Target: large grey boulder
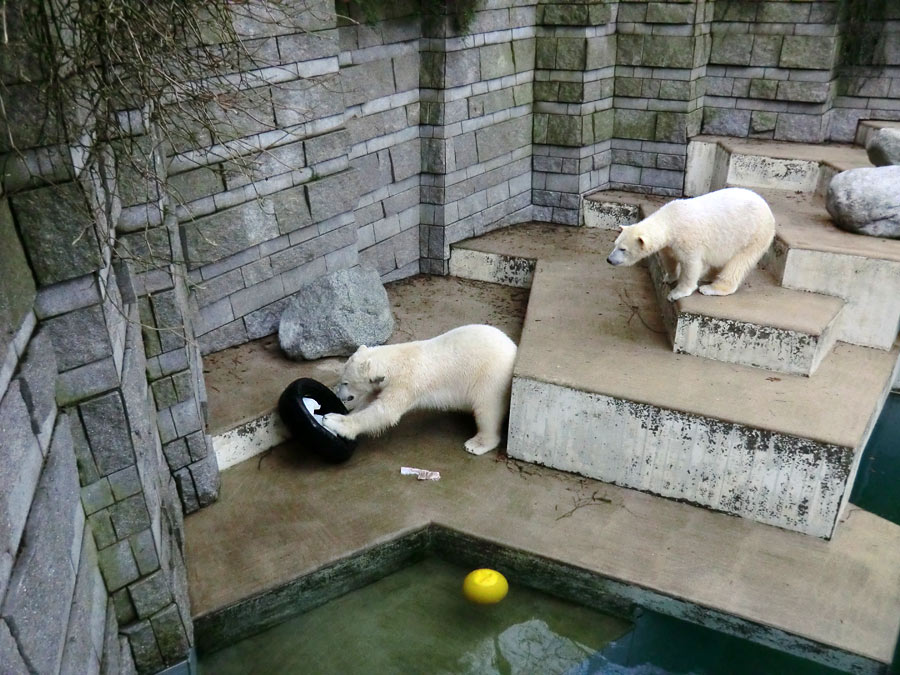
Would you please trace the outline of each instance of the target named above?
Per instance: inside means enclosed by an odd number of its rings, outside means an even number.
[[[376,269],[357,267],[349,270],[341,270],[324,276],[301,287],[292,297],[282,315],[279,326],[279,342],[283,351],[292,359],[315,359],[327,356],[344,356],[352,354],[360,345],[378,345],[384,343],[392,334],[394,323],[387,295]]]
[[[867,144],[866,148],[869,160],[876,166],[900,165],[900,128],[888,128],[886,127],[879,130],[872,136]]]
[[[853,169],[837,174],[832,180],[827,191],[826,206],[828,211],[837,226],[850,232],[889,238],[900,238],[900,166],[886,166],[882,167]]]

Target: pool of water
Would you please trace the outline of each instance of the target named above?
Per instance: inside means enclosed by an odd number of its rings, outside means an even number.
[[[462,581],[468,570],[432,557],[257,635],[199,659],[200,675],[352,674],[569,675],[657,675],[667,673],[690,673],[695,675],[781,673],[796,675],[828,675],[840,672],[812,662],[680,620],[644,611],[634,622],[580,606],[512,583],[508,597],[494,606],[471,605],[461,595]]]
[[[610,642],[626,634],[633,627],[629,621],[614,617],[513,584],[506,599],[494,606],[481,606],[468,603],[461,595],[462,581],[468,570],[431,557],[423,561],[232,646],[199,658],[199,673],[209,675],[366,673],[376,675],[396,673],[469,673],[473,674],[562,673],[580,665]]]

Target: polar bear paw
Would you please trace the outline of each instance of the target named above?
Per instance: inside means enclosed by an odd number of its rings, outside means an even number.
[[[710,296],[723,296],[732,294],[735,291],[720,288],[713,284],[706,285],[699,286],[700,293]]]
[[[464,446],[467,452],[477,456],[484,454],[496,448],[499,443],[500,438],[492,438],[488,436],[480,434],[478,434],[465,442]]]
[[[673,302],[682,298],[690,296],[693,292],[694,288],[690,290],[680,289],[676,287],[667,296],[668,301]]]
[[[355,439],[357,434],[348,419],[348,416],[337,413],[330,413],[324,416],[323,423],[325,427],[337,435],[350,440]]]

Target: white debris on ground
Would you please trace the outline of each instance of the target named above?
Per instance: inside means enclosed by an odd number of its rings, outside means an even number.
[[[308,412],[312,415],[319,424],[322,425],[324,421],[324,416],[316,413],[320,408],[320,404],[314,399],[305,396],[302,400],[303,403]]]
[[[417,476],[418,480],[429,480],[436,481],[440,479],[440,473],[437,471],[432,471],[423,469],[408,467],[401,467],[400,471],[401,475],[413,475]]]

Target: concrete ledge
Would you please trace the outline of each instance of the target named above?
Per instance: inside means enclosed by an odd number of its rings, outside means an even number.
[[[844,304],[839,298],[781,288],[765,271],[757,270],[751,273],[736,294],[720,297],[704,296],[698,292],[671,304],[666,298],[673,285],[663,282],[664,274],[657,256],[652,256],[648,266],[666,327],[675,352],[760,368],[781,373],[809,376],[813,374],[835,343],[835,326]]]
[[[257,418],[246,422],[227,431],[211,436],[220,471],[287,441],[290,435],[276,411],[273,410]]]
[[[455,277],[478,281],[490,282],[520,288],[530,288],[536,261],[532,259],[510,256],[452,246],[449,264],[450,275]]]
[[[831,445],[578,390],[516,376],[513,385],[508,453],[511,457],[594,478],[606,482],[692,503],[814,536],[831,538],[854,462],[854,449]]]

